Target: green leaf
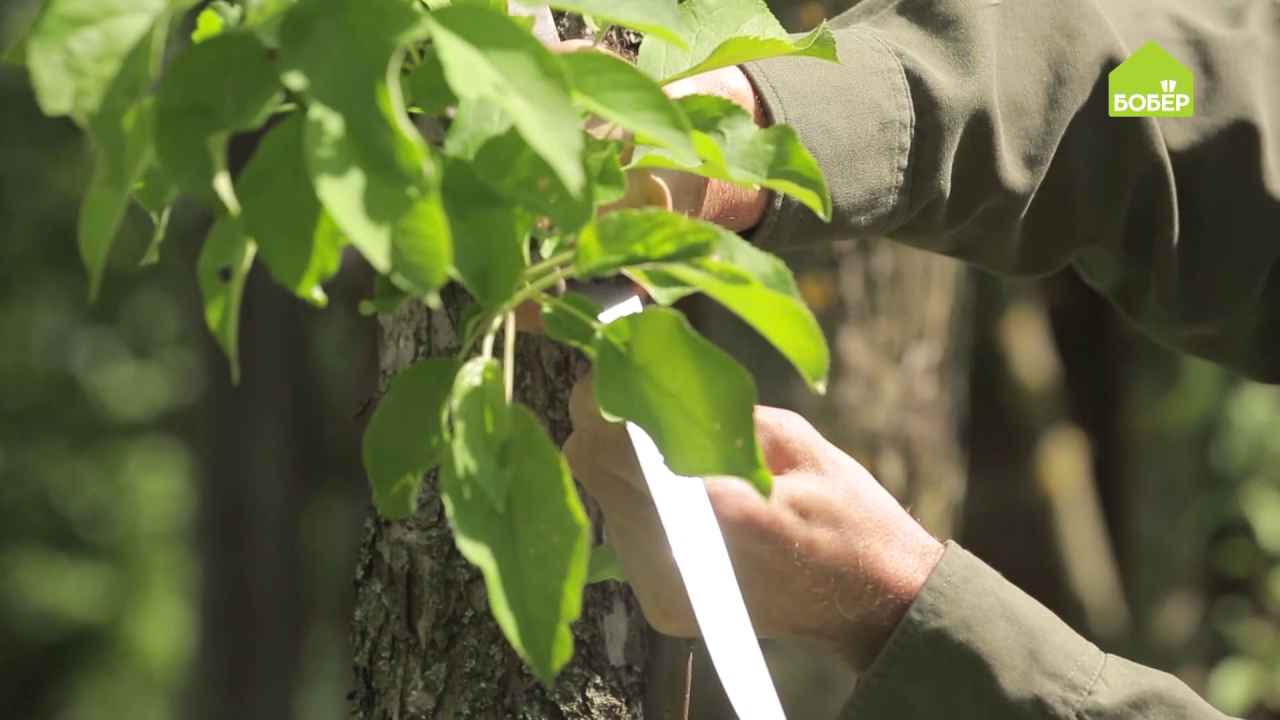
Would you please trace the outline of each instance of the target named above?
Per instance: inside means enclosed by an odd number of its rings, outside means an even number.
[[[685,37],[689,38],[688,48],[681,48],[657,36],[647,37],[641,47],[637,65],[652,77],[661,79],[665,83],[716,69],[779,56],[800,55],[835,61],[837,57],[834,38],[825,24],[804,36],[794,37],[787,33],[762,0],[688,0],[679,7]]]
[[[544,331],[548,337],[581,350],[594,359],[595,351],[594,344],[600,325],[597,319],[602,309],[593,301],[580,293],[570,292],[561,297],[552,299],[541,306],[541,314]]]
[[[605,327],[602,337],[596,342],[595,393],[600,409],[607,415],[635,422],[651,436],[672,471],[685,476],[731,475],[745,479],[766,495],[772,482],[754,434],[753,412],[757,393],[751,376],[732,358],[693,330],[682,314],[666,308],[650,308],[639,314],[619,318]]]
[[[794,197],[824,220],[830,220],[832,209],[830,194],[817,162],[799,140],[793,128],[782,124],[759,129],[751,115],[730,100],[714,96],[692,95],[677,101],[694,127],[694,140],[701,163],[692,163],[664,150],[646,150],[634,161],[633,166],[680,170],[745,186],[761,186]]]
[[[594,205],[598,207],[616,202],[625,196],[627,180],[622,168],[620,158],[622,146],[619,142],[604,140],[588,137],[585,159],[586,169],[591,180]]]
[[[348,239],[379,272],[390,272],[398,285],[416,294],[429,295],[446,283],[453,250],[439,192],[439,169],[406,114],[398,80],[403,46],[421,36],[422,14],[413,0],[370,0],[356,4],[342,0],[304,0],[289,13],[280,30],[283,77],[286,86],[308,99],[305,145],[308,166],[319,200]]]
[[[152,152],[153,105],[148,102],[137,106],[119,118],[121,136],[108,139],[105,134],[96,142],[94,171],[80,208],[78,222],[78,241],[81,257],[90,275],[90,299],[96,299],[100,290],[107,259],[128,205],[131,188],[146,166]]]
[[[162,165],[153,161],[134,185],[132,193],[134,199],[149,215],[153,223],[152,239],[140,264],[145,266],[158,262],[160,255],[160,249],[163,243],[172,211],[172,206],[179,192]]]
[[[212,2],[197,15],[196,24],[191,36],[192,43],[198,44],[220,35],[229,30],[237,27],[243,19],[243,10],[240,6],[231,4],[222,0],[216,0]]]
[[[154,151],[155,106],[152,99],[142,97],[153,77],[153,58],[163,40],[161,32],[153,32],[136,46],[88,124],[95,155],[94,172],[78,214],[78,246],[89,277],[90,299],[97,298],[108,257],[128,205],[130,194],[152,162]]]
[[[148,166],[143,174],[135,184],[132,192],[133,198],[147,211],[153,214],[161,211],[170,205],[176,199],[178,191],[165,169],[161,164],[154,162]]]
[[[473,167],[477,175],[497,193],[532,213],[549,217],[562,232],[573,232],[591,220],[594,208],[591,193],[572,193],[544,160],[513,130],[487,142],[475,156]]]
[[[477,484],[458,477],[446,462],[441,473],[441,494],[460,553],[483,572],[492,614],[515,650],[544,684],[549,685],[574,652],[570,626],[580,613],[589,557],[589,524],[564,460],[530,411],[518,406],[512,408],[510,441],[503,449],[502,463],[520,476],[510,488],[508,504],[512,511],[504,513],[496,509],[485,491]]]
[[[409,295],[393,284],[386,275],[377,275],[374,279],[374,284],[372,297],[361,301],[358,308],[360,314],[367,317],[379,314],[390,314],[396,312],[404,301],[408,299]],[[467,305],[468,309],[474,305]]]
[[[578,114],[573,107],[568,80],[558,58],[504,13],[475,6],[454,6],[428,15],[428,24],[448,82],[454,93],[461,99],[488,99],[504,109],[527,144],[544,159],[572,194],[579,195],[587,182],[581,159],[583,143]]]
[[[453,469],[460,480],[482,487],[497,511],[504,511],[513,476],[520,469],[508,465],[502,455],[511,438],[511,407],[506,400],[501,366],[495,360],[479,357],[463,365],[455,381],[449,403],[452,427],[451,442]]]
[[[795,367],[816,392],[825,392],[830,363],[829,350],[821,328],[803,300],[785,263],[734,235],[727,234],[720,239],[714,256],[681,263],[661,263],[629,274],[647,288],[692,288],[704,293],[735,313],[775,346]],[[662,302],[661,293],[650,293]]]
[[[416,108],[425,114],[434,116],[444,114],[448,107],[458,103],[458,99],[449,88],[444,76],[443,67],[434,48],[428,46],[421,61],[410,73],[405,82],[406,104]]]
[[[17,35],[18,39],[0,55],[0,62],[22,67],[27,66],[27,51],[30,38],[49,3],[42,1],[35,13],[29,20],[28,25]],[[11,14],[6,20],[15,21]]]
[[[185,191],[203,199],[217,197],[231,215],[239,214],[240,208],[226,164],[226,143],[234,132],[253,129],[266,120],[279,93],[279,85],[267,49],[254,36],[243,33],[231,33],[217,36],[190,48],[179,56],[166,72],[157,96],[156,144],[158,156],[175,182]]]
[[[644,138],[646,142],[666,147],[693,162],[695,152],[688,122],[681,111],[656,83],[629,63],[607,54],[588,50],[564,55],[560,58],[570,72],[575,98],[583,108]]]
[[[27,64],[39,104],[44,113],[51,116],[69,115],[82,125],[95,115],[135,49],[152,34],[153,29],[166,23],[172,11],[188,3],[171,0],[49,0],[27,39]],[[150,64],[157,62],[160,56],[156,54],[148,59]],[[158,51],[161,45],[156,44],[152,47]]]
[[[195,27],[191,36],[191,41],[196,45],[222,34],[226,24],[221,14],[210,7],[203,10],[198,14]]]
[[[507,132],[512,128],[513,122],[499,105],[488,99],[468,98],[459,104],[448,128],[443,148],[446,155],[469,160],[473,159],[483,145],[490,140]]]
[[[548,5],[553,8],[592,16],[599,21],[630,28],[648,35],[659,37],[679,47],[689,47],[681,32],[682,19],[677,10],[676,0],[549,0]]]
[[[274,48],[279,46],[279,29],[282,22],[291,8],[297,4],[298,0],[239,0],[245,11],[240,26],[252,32],[267,45]]]
[[[455,242],[454,275],[483,306],[492,308],[501,304],[513,295],[527,262],[527,239],[531,218],[495,193],[478,178],[470,166],[460,161],[449,161],[445,166],[443,195]]]
[[[443,460],[446,447],[443,421],[446,403],[458,366],[452,359],[428,358],[398,372],[391,380],[372,417],[364,435],[362,455],[365,469],[372,487],[375,505],[382,516],[388,519],[401,519],[414,513],[422,479],[426,472]]]
[[[244,232],[238,220],[225,215],[215,223],[206,239],[197,263],[197,276],[203,299],[206,324],[228,358],[233,384],[239,384],[238,337],[241,303],[246,280],[257,248]]]
[[[616,552],[612,546],[606,544],[592,547],[588,569],[587,585],[607,581],[616,581],[625,582],[625,578]]]
[[[728,232],[717,226],[679,214],[653,208],[621,210],[601,217],[581,231],[574,262],[579,275],[584,278],[610,274],[625,266],[645,263],[696,257],[710,252],[722,234]]]
[[[304,160],[304,119],[294,114],[269,132],[260,144],[237,183],[238,192],[243,199],[243,224],[258,246],[260,255],[275,280],[301,298],[319,307],[327,305],[327,298],[320,285],[339,270],[344,239],[316,198]]]
[[[144,256],[139,262],[139,266],[146,266],[158,263],[160,258],[160,251],[167,233],[172,211],[172,207],[165,207],[160,211],[150,215],[153,224],[152,237]]]

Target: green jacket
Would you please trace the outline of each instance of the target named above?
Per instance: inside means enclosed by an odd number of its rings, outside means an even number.
[[[1223,716],[1174,677],[1103,652],[967,551],[950,543],[941,561],[870,669],[862,676],[844,715],[850,720],[1222,720]]]
[[[1221,362],[1259,379],[1280,383],[1280,2],[1272,0],[866,0],[835,21],[841,64],[804,59],[773,60],[746,66],[773,120],[793,125],[828,175],[835,208],[834,222],[825,225],[792,201],[779,199],[753,238],[765,246],[884,235],[1004,274],[1041,275],[1071,265],[1143,330],[1174,347]],[[964,550],[952,545],[880,657],[862,679],[849,707],[850,718],[1118,720],[1223,717],[1174,678],[1105,654]],[[1190,68],[1196,79],[1196,117],[1189,119],[1112,119],[1107,115],[1107,74],[1136,48],[1152,39]]]
[[[1259,379],[1280,383],[1280,2],[1268,0],[866,0],[834,21],[841,64],[805,59],[774,60],[746,66],[773,120],[793,125],[826,172],[836,212],[829,226],[792,201],[780,200],[753,237],[762,244],[885,236],[1005,274],[1042,275],[1069,265],[1144,330],[1169,345],[1222,363]],[[1195,118],[1161,120],[1108,117],[1107,74],[1136,48],[1153,40],[1192,70],[1196,81]]]

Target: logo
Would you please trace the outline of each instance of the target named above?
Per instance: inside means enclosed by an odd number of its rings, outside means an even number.
[[[1109,116],[1114,117],[1184,118],[1193,116],[1195,103],[1194,79],[1190,70],[1152,41],[1141,47],[1127,60],[1111,72],[1108,79],[1109,89]]]

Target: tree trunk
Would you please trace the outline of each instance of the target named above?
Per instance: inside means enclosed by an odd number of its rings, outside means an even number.
[[[529,675],[490,617],[482,576],[457,553],[432,474],[424,485],[415,517],[390,524],[370,514],[356,576],[357,596],[353,633],[356,679],[352,714],[361,720],[490,719],[507,718],[573,720],[641,717],[648,641],[646,625],[627,589],[613,582],[588,587],[581,617],[574,627],[575,655],[551,689],[545,688]],[[542,419],[553,438],[561,443],[570,431],[566,400],[574,381],[586,368],[586,360],[545,340],[522,335],[517,346],[516,396]],[[418,303],[406,303],[396,314],[383,318],[380,344],[383,387],[389,375],[418,359],[457,351],[461,298],[446,292],[446,308],[435,312]],[[598,512],[587,504],[594,521]]]

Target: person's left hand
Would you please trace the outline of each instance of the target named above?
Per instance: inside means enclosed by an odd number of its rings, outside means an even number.
[[[758,440],[774,479],[773,493],[767,499],[742,479],[722,477],[704,479],[756,631],[763,636],[801,637],[825,644],[861,670],[870,664],[921,588],[942,554],[942,545],[925,531],[861,465],[828,442],[800,415],[776,408],[756,407],[755,420]],[[614,547],[647,619],[662,633],[685,637],[697,635],[697,625],[624,426],[603,420],[596,406],[590,375],[574,387],[570,408],[574,429],[563,448],[575,476],[602,508],[608,542]]]

